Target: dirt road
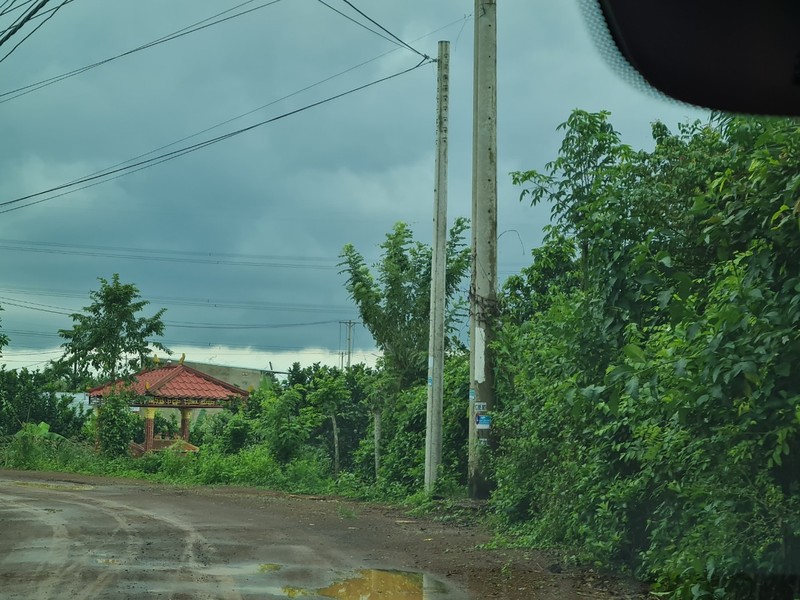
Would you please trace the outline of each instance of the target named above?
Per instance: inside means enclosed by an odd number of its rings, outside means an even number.
[[[246,488],[179,488],[135,481],[71,475],[0,471],[0,599],[223,599],[322,598],[344,600],[447,600],[497,598],[511,600],[633,597],[632,588],[589,572],[566,572],[542,554],[477,548],[490,539],[483,527],[409,517],[396,509],[325,498],[299,497]]]

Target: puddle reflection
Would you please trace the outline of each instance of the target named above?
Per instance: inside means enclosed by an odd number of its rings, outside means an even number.
[[[289,587],[283,589],[288,598],[321,597],[339,600],[431,600],[450,597],[444,584],[421,573],[381,570],[360,570],[353,576],[340,580],[326,587],[312,590]]]

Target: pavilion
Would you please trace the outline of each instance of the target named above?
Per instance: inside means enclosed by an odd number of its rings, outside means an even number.
[[[130,406],[145,408],[145,451],[154,450],[154,420],[158,408],[173,408],[181,410],[181,438],[187,443],[189,439],[189,427],[192,409],[225,408],[231,400],[246,400],[250,393],[235,386],[180,363],[158,367],[142,371],[129,380],[123,379],[89,390],[88,395],[92,404],[100,404],[103,398],[115,393],[131,393]]]

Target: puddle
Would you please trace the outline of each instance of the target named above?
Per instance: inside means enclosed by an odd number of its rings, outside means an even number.
[[[86,491],[94,489],[94,486],[67,482],[37,482],[17,481],[13,483],[18,486],[39,488],[51,490],[72,491]]]
[[[351,576],[344,577],[325,587],[312,589],[289,586],[283,588],[283,592],[287,598],[295,599],[310,598],[329,598],[333,600],[436,600],[453,599],[462,597],[455,594],[442,582],[422,573],[369,569],[359,571]]]
[[[208,596],[215,597],[219,591],[233,589],[244,597],[250,598],[286,600],[466,600],[466,595],[432,576],[423,573],[373,569],[348,571],[320,568],[307,565],[268,563],[241,563],[233,565],[217,566],[196,570],[200,580],[180,582],[180,591],[188,597]],[[171,586],[162,586],[163,581],[145,583],[141,573],[135,574],[135,567],[131,566],[136,585],[145,585],[148,593],[172,594],[176,590]],[[147,572],[153,574],[152,566]]]
[[[425,596],[425,588],[426,578],[423,574],[394,571],[368,570],[362,570],[355,576],[335,583],[325,588],[314,591],[317,595],[338,600],[370,600],[377,598],[384,600],[423,600]]]

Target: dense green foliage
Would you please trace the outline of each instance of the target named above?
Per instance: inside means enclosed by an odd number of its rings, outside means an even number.
[[[98,444],[103,453],[110,457],[121,457],[128,455],[130,443],[142,428],[142,420],[138,415],[130,410],[130,399],[128,395],[121,393],[107,396],[98,407],[94,425],[95,433]]]
[[[500,446],[495,458],[497,488],[492,501],[507,526],[532,544],[570,548],[581,557],[606,564],[620,561],[680,597],[791,598],[800,583],[800,380],[795,362],[800,354],[800,242],[798,212],[800,193],[800,132],[794,121],[723,118],[681,126],[675,135],[660,123],[653,124],[654,150],[637,152],[622,144],[605,115],[576,111],[563,126],[565,137],[559,156],[544,172],[514,173],[526,200],[552,203],[553,224],[531,267],[507,282],[497,345],[500,407],[497,419]]]
[[[13,435],[27,423],[37,423],[44,422],[48,424],[50,431],[70,438],[79,434],[87,416],[78,408],[73,406],[71,396],[61,396],[48,389],[48,379],[38,371],[32,372],[25,369],[17,370],[6,370],[3,366],[0,370],[0,436]]]

